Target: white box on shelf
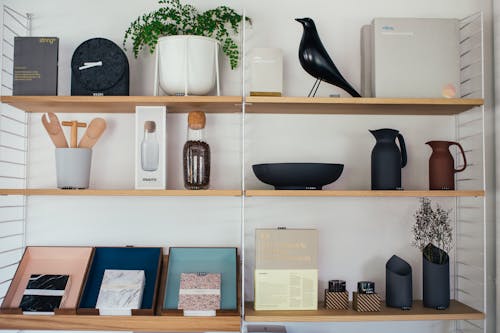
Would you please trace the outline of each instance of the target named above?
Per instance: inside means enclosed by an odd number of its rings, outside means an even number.
[[[281,96],[283,91],[283,57],[281,49],[275,48],[255,48],[251,50],[250,59],[250,96]]]
[[[166,115],[167,111],[165,106],[136,106],[135,118],[136,122],[135,130],[136,134],[135,149],[135,189],[166,189]]]
[[[255,292],[254,303],[255,310],[316,310],[318,301],[318,231],[314,229],[255,229],[255,249],[256,253],[255,266]]]
[[[458,98],[460,90],[460,64],[459,19],[409,18],[375,18],[371,24],[362,28],[361,32],[362,96],[367,97],[412,98]]]

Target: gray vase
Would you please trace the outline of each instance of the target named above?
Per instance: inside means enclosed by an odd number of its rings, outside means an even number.
[[[412,267],[404,260],[394,254],[386,263],[386,306],[391,307],[400,308],[404,310],[407,310],[411,308],[413,300],[412,295]]]

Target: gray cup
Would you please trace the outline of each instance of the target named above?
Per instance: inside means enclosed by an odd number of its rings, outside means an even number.
[[[85,189],[89,187],[90,172],[91,164],[92,150],[88,148],[56,148],[55,156],[56,160],[57,187],[61,189]]]

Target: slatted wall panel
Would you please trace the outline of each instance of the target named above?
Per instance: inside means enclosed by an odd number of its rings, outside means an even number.
[[[457,198],[457,212],[455,233],[456,237],[455,254],[455,298],[481,311],[485,311],[486,298],[485,285],[486,267],[485,256],[485,198]],[[457,140],[464,148],[467,160],[467,168],[462,172],[456,174],[456,186],[458,190],[475,189],[485,189],[484,158],[484,107],[478,107],[456,117],[456,126]],[[460,30],[461,72],[461,98],[483,98],[483,29],[482,14],[478,13],[462,20]],[[485,321],[461,321],[456,324],[457,332],[486,332]],[[455,153],[456,168],[463,166],[463,160],[459,151]]]

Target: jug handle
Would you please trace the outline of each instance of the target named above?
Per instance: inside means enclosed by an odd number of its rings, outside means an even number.
[[[407,164],[407,153],[404,138],[401,134],[398,134],[397,136],[399,143],[401,151],[402,159],[401,166],[402,168],[406,166]]]
[[[459,143],[455,142],[452,142],[451,145],[455,145],[458,146],[461,152],[463,159],[464,164],[462,168],[453,170],[456,172],[460,172],[464,171],[467,166],[467,163],[465,153],[462,147]]]

